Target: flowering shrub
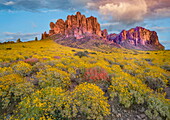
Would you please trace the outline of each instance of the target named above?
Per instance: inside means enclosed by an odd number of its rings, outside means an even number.
[[[43,89],[39,91],[39,90],[34,93],[30,96],[29,97],[25,97],[19,104],[18,108],[19,108],[13,116],[13,119],[38,119],[36,120],[43,119],[59,119],[70,118],[71,116],[71,110],[70,103],[71,99],[68,98],[68,96],[67,92],[66,92],[59,87],[48,87],[44,89]]]
[[[116,96],[118,96],[119,100],[119,102],[125,106],[125,107],[129,107],[133,104],[140,104],[144,103],[144,97],[141,96],[143,96],[149,92],[149,90],[146,86],[146,85],[143,84],[142,81],[138,80],[138,79],[136,80],[128,74],[127,73],[123,73],[118,75],[118,74],[113,77],[112,76],[111,85],[109,88],[110,94],[113,99]]]
[[[99,87],[94,84],[90,83],[83,83],[76,87],[72,93],[72,95],[73,103],[72,101],[73,107],[73,117],[77,118],[77,115],[81,115],[81,118],[79,119],[103,119],[105,115],[106,116],[110,114],[109,104],[107,103],[107,99],[108,98],[104,97],[104,93]]]
[[[26,81],[20,76],[16,74],[12,74],[8,75],[5,76],[1,77],[0,78],[0,101],[2,104],[2,108],[0,109],[9,109],[11,105],[12,106],[16,104],[16,103],[20,102],[20,100],[24,97],[28,95],[34,91],[33,89],[33,85],[30,83]]]
[[[110,81],[109,76],[106,70],[101,67],[95,67],[91,68],[85,69],[84,77],[86,81],[94,82],[99,81],[109,81],[109,79]]]
[[[104,97],[104,92],[97,86],[93,84],[87,83],[83,83],[76,87],[71,93],[67,92],[59,87],[47,87],[37,91],[31,95],[27,97],[26,97],[19,103],[18,108],[18,109],[13,116],[14,119],[38,119],[42,118],[47,119],[72,119],[76,118],[85,119],[102,119],[106,116],[110,114],[109,104],[107,103],[107,99],[108,98]]]
[[[157,116],[161,115],[161,117],[167,120],[169,120],[170,118],[170,104],[167,102],[169,101],[165,102],[165,98],[164,97],[160,98],[156,98],[158,97],[154,95],[151,96],[148,96],[146,100],[147,105],[148,107],[146,111],[145,112],[146,115],[151,119],[157,119]]]
[[[29,58],[23,61],[27,63],[28,63],[32,65],[33,65],[39,61],[39,59],[35,58]]]
[[[70,81],[69,74],[56,68],[53,68],[49,66],[49,67],[43,70],[39,70],[41,71],[37,73],[36,78],[37,78],[39,82],[38,83],[40,88],[44,88],[48,86],[54,86],[59,87],[66,88],[70,85]]]
[[[15,73],[20,74],[22,76],[26,76],[30,75],[32,70],[32,66],[29,64],[22,61],[20,61],[18,62],[12,66],[13,69]]]
[[[14,73],[13,72],[12,68],[8,67],[3,67],[2,69],[0,66],[0,77],[7,75]]]
[[[154,119],[158,116],[164,117],[168,119],[170,119],[170,104],[167,103],[163,95],[159,94],[155,95],[153,94],[153,90],[149,88],[144,84],[143,84],[141,80],[135,78],[126,73],[120,73],[118,74],[112,78],[111,85],[109,88],[109,92],[112,99],[113,98],[117,96],[119,98],[119,102],[128,108],[129,107],[132,105],[136,104],[140,104],[144,105],[145,104],[147,105],[145,113],[147,114],[150,119]]]

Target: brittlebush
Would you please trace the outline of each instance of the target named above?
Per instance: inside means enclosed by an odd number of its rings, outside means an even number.
[[[38,83],[40,88],[44,88],[48,86],[53,86],[65,88],[68,88],[69,84],[70,86],[70,81],[69,74],[64,71],[60,70],[56,68],[54,68],[50,66],[47,67],[47,68],[40,70],[41,71],[37,73],[36,78],[38,79]]]
[[[32,70],[32,66],[29,64],[22,61],[18,61],[20,62],[15,63],[12,67],[15,73],[20,74],[22,76],[29,76],[30,75]]]
[[[133,105],[137,104],[144,105],[142,106],[146,105],[146,110],[145,112],[147,116],[151,119],[155,119],[159,116],[161,116],[163,118],[170,119],[170,104],[165,100],[165,96],[158,93],[153,94],[153,90],[148,87],[144,84],[143,84],[141,80],[137,79],[126,73],[120,72],[120,73],[115,75],[112,79],[111,82],[111,86],[109,87],[109,91],[111,98],[113,98],[117,96],[119,98],[119,102],[128,108]]]
[[[5,75],[7,76],[0,77],[0,100],[2,104],[2,108],[0,109],[9,109],[11,105],[12,106],[18,103],[22,98],[27,96],[34,91],[33,86],[30,82],[24,80],[20,75],[16,74],[11,74],[9,75]]]
[[[108,98],[104,97],[104,93],[99,87],[94,84],[90,83],[83,83],[76,87],[74,91],[72,92],[73,106],[73,117],[77,117],[77,114],[80,114],[82,118],[80,119],[104,119],[104,116],[106,116],[110,114],[110,107],[107,101],[107,99]]]
[[[36,120],[43,119],[59,119],[70,118],[71,116],[71,109],[70,104],[71,100],[68,95],[64,90],[59,87],[47,87],[47,88],[40,90],[37,91],[30,96],[29,97],[25,97],[20,103],[18,107],[19,108],[12,117],[14,118],[12,119],[38,119]]]

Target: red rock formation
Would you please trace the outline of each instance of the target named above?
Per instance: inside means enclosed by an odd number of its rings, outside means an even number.
[[[69,15],[67,16],[67,20],[65,21],[61,19],[57,20],[57,22],[55,23],[51,22],[50,25],[49,36],[56,34],[61,34],[67,36],[65,37],[73,36],[77,38],[78,39],[83,38],[85,34],[94,34],[100,36],[101,36],[101,30],[100,25],[97,20],[98,19],[92,16],[87,18],[79,12],[77,12],[76,15]]]
[[[49,33],[48,35],[45,31],[42,35],[41,39],[47,39],[45,38],[49,37]]]
[[[141,45],[154,45],[160,47],[160,49],[163,49],[163,47],[159,42],[157,34],[155,31],[151,31],[147,29],[140,27],[135,27],[137,28],[133,28],[129,30],[128,31],[124,30],[117,35],[111,38],[111,36],[107,37],[110,39],[108,40],[111,40],[117,43],[117,44],[121,44],[125,42],[127,42],[132,45],[136,46]]]
[[[104,39],[107,39],[108,34],[107,29],[105,29],[101,31],[101,35],[102,35]]]

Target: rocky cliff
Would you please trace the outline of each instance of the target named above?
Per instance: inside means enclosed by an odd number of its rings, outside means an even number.
[[[66,20],[65,21],[61,19],[57,20],[56,23],[51,22],[50,24],[50,28],[51,28],[49,32],[49,36],[51,36],[55,34],[61,34],[66,36],[67,37],[73,36],[77,38],[75,39],[80,39],[84,37],[84,36],[89,34],[90,35],[94,34],[100,36],[101,36],[101,30],[100,25],[97,20],[98,19],[92,16],[87,18],[86,19],[85,15],[81,15],[81,13],[79,12],[77,12],[76,15],[68,15]]]
[[[163,47],[159,42],[157,34],[155,31],[151,31],[142,27],[135,27],[137,28],[133,28],[127,31],[126,30],[122,30],[119,35],[115,34],[112,34],[107,36],[107,39],[110,41],[114,42],[123,46],[124,47],[129,48],[130,46],[130,48],[134,47],[135,49],[135,47],[139,49],[143,49],[145,48],[147,50],[151,50],[164,49],[164,45]]]
[[[163,47],[159,42],[157,34],[155,31],[151,31],[147,29],[140,27],[133,28],[127,31],[125,30],[121,30],[123,31],[119,33],[121,34],[108,34],[107,29],[101,30],[100,25],[97,20],[98,19],[92,16],[87,18],[86,17],[86,16],[81,14],[80,12],[77,12],[76,15],[68,15],[66,20],[58,19],[56,22],[56,23],[51,22],[50,25],[50,29],[48,35],[45,31],[42,35],[42,39],[56,35],[60,35],[60,39],[73,38],[77,39],[75,40],[82,39],[83,39],[91,37],[92,39],[97,38],[98,40],[102,40],[109,44],[116,46],[119,46],[131,49],[150,50],[160,50],[164,49],[164,45]]]

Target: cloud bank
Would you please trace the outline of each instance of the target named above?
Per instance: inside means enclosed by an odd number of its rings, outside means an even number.
[[[1,39],[0,42],[11,41],[15,41],[19,38],[21,38],[21,40],[25,41],[32,40],[36,37],[40,35],[40,33],[16,33],[8,32],[4,32],[3,35],[5,37],[2,41]]]
[[[87,10],[85,11],[93,10],[97,11],[97,12],[103,17],[101,18],[109,21],[119,22],[125,24],[132,24],[134,23],[143,21],[145,19],[150,19],[166,17],[170,17],[170,0],[0,0],[0,10],[17,10],[36,11],[40,11],[40,13],[42,9],[47,9],[56,10],[54,9],[61,10],[66,10],[70,11],[71,10],[76,11]]]

